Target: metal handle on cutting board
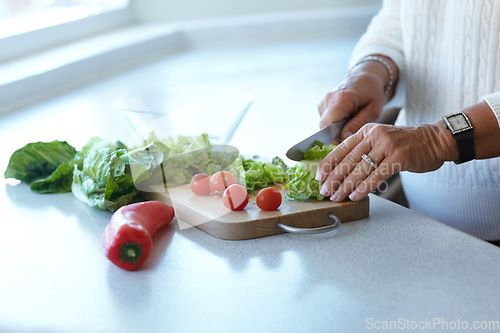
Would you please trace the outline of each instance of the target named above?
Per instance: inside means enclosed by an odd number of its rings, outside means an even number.
[[[336,227],[341,224],[341,222],[339,218],[333,214],[328,214],[328,218],[332,219],[334,222],[331,224],[324,226],[313,228],[300,228],[288,226],[281,223],[277,223],[276,226],[286,232],[300,234],[314,234],[327,232],[332,230]]]

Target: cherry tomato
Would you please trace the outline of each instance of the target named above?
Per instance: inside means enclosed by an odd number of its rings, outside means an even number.
[[[280,192],[275,188],[271,187],[266,187],[268,188],[261,189],[258,193],[256,197],[256,203],[259,208],[263,210],[268,211],[275,210],[279,208],[282,202],[282,196]]]
[[[194,175],[190,183],[190,187],[191,191],[197,195],[208,195],[211,193],[210,184],[210,178],[207,174],[203,173],[199,173],[199,174]]]
[[[222,196],[222,200],[225,206],[229,209],[236,211],[241,210],[246,207],[249,201],[249,196],[246,188],[241,185],[237,184],[232,184],[224,191]]]
[[[210,188],[211,192],[221,197],[226,189],[231,185],[237,183],[237,180],[235,176],[229,172],[225,171],[221,171],[216,173],[210,178]]]

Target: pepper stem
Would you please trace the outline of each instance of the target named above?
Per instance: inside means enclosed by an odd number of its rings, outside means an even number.
[[[128,242],[124,244],[120,247],[121,253],[121,260],[126,262],[137,263],[137,261],[141,258],[143,254],[142,247],[138,244],[134,242]]]

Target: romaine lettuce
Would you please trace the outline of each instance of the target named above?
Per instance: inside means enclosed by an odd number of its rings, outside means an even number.
[[[147,189],[147,185],[152,184],[159,184],[164,182],[161,166],[165,158],[169,154],[170,149],[159,141],[153,141],[144,147],[140,147],[128,152],[128,153],[121,156],[125,163],[130,165],[131,173],[136,187],[140,190]]]
[[[31,190],[35,192],[43,194],[46,193],[62,193],[71,192],[71,188],[73,179],[73,172],[74,166],[73,162],[67,162],[59,165],[57,168],[52,174],[45,178],[40,179],[33,181],[30,185]]]
[[[75,197],[93,207],[113,211],[130,202],[138,192],[134,184],[129,165],[120,157],[127,153],[126,149],[100,148],[96,150],[90,150],[83,160],[82,169],[75,164],[73,174],[72,191]]]
[[[48,177],[56,170],[58,166],[64,163],[69,162],[73,159],[76,153],[76,149],[65,141],[59,141],[55,140],[51,142],[39,142],[29,143],[23,147],[15,151],[11,157],[7,168],[4,174],[5,178],[14,178],[30,184],[35,181]]]
[[[219,171],[224,170],[236,160],[239,154],[238,150],[230,146],[214,146],[209,142],[207,134],[203,134],[199,136],[180,136],[173,138],[168,138],[161,141],[161,143],[168,147],[171,151],[165,157],[162,165],[165,184],[168,186],[176,186],[189,183],[194,175],[198,173],[204,173],[211,175]],[[153,142],[157,140],[152,134],[147,142]]]

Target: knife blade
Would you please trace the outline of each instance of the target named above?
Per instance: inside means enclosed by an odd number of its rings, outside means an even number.
[[[299,161],[303,160],[304,154],[305,151],[310,148],[313,147],[315,142],[318,141],[328,145],[334,140],[341,142],[340,135],[342,129],[346,123],[349,119],[344,119],[344,120],[330,124],[312,135],[291,147],[287,152],[286,155],[290,160]]]

